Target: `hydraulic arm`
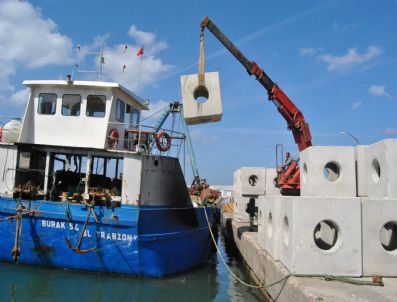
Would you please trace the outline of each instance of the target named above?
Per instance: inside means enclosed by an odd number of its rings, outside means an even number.
[[[255,61],[248,60],[245,56],[219,29],[208,17],[205,17],[201,23],[201,34],[203,37],[204,29],[208,28],[213,34],[232,54],[246,69],[249,75],[254,75],[261,85],[267,90],[269,99],[271,101],[275,104],[278,110],[287,122],[289,129],[293,132],[294,139],[298,146],[300,151],[301,151],[312,145],[311,139],[311,135],[308,123],[306,122],[302,113],[288,97],[270,78],[257,64]]]

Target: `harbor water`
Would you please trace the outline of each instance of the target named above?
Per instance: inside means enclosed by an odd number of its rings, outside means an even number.
[[[162,279],[121,277],[77,272],[54,269],[0,263],[0,300],[13,302],[34,301],[42,302],[49,301],[80,301],[91,302],[110,301],[114,302],[119,301],[164,301],[187,301],[191,302],[218,301],[239,301],[252,302],[265,300],[264,296],[256,289],[247,288],[231,277],[226,268],[214,250],[205,265],[200,268],[175,276]],[[226,243],[221,235],[218,240],[221,253],[233,271],[245,281],[253,284],[245,267],[232,245]],[[183,257],[176,253],[175,257]]]

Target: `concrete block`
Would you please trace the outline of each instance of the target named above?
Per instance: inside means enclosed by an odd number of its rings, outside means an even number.
[[[239,181],[240,175],[240,169],[236,169],[238,170],[234,171],[233,178],[233,185],[234,195],[241,195],[241,182]]]
[[[237,188],[241,188],[240,195],[264,195],[266,187],[266,169],[263,167],[241,167],[237,176]]]
[[[267,195],[266,198],[264,212],[265,227],[266,231],[265,242],[265,248],[269,255],[275,260],[280,260],[280,233],[281,219],[280,221],[281,213],[281,198],[289,199],[294,197],[283,197],[280,195]]]
[[[235,195],[234,198],[234,217],[237,219],[247,222],[249,222],[249,215],[246,211],[247,205],[251,199],[255,199],[255,205],[258,206],[258,197],[256,196],[247,196]]]
[[[197,102],[196,100],[198,91],[204,91],[202,90],[198,90],[198,76],[197,74],[181,76],[181,85],[183,106],[185,122],[189,125],[220,121],[222,116],[222,108],[220,88],[219,75],[217,72],[211,72],[209,73],[205,73],[205,84],[204,93],[199,93],[208,95],[207,101],[203,102]]]
[[[368,276],[377,275],[395,277],[397,276],[397,200],[390,200],[366,198],[362,198],[362,230],[363,252],[363,275]]]
[[[275,180],[277,177],[277,172],[275,168],[267,168],[266,171],[266,183],[265,194],[268,195],[281,195],[280,190],[280,189],[275,186]]]
[[[266,200],[266,196],[259,196],[258,199],[258,242],[262,249],[266,250],[265,244],[266,228],[266,217],[265,212]]]
[[[301,196],[345,197],[356,197],[356,182],[355,159],[354,147],[324,146],[313,146],[306,149],[300,153],[300,157],[301,167],[300,171],[301,187]]]
[[[355,147],[356,172],[357,196],[362,197],[366,197],[367,195],[367,172],[366,153],[367,145],[359,145]]]
[[[366,150],[367,180],[367,196],[373,198],[378,198],[397,199],[397,139],[386,139],[369,146]]]
[[[280,259],[287,268],[293,273],[315,275],[360,276],[362,275],[361,219],[361,207],[360,198],[356,197],[350,198],[291,197],[287,198],[281,196],[280,237]]]

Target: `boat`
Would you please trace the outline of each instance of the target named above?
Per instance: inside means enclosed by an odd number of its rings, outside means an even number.
[[[31,91],[23,118],[20,123],[14,120],[13,135],[8,135],[4,125],[0,145],[0,237],[2,242],[0,250],[0,261],[53,267],[71,270],[138,276],[161,277],[177,274],[202,265],[211,251],[210,228],[213,222],[212,208],[208,206],[198,206],[192,202],[178,157],[187,135],[176,131],[163,129],[165,114],[155,126],[145,126],[140,123],[141,112],[148,109],[148,102],[118,83],[87,81],[75,81],[70,76],[65,80],[32,80],[23,82]],[[174,112],[178,111],[178,103],[170,104]]]

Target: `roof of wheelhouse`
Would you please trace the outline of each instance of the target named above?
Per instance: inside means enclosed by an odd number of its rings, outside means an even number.
[[[110,88],[121,91],[129,96],[134,99],[139,106],[141,110],[148,110],[148,106],[147,102],[137,95],[128,89],[118,83],[97,81],[81,81],[51,80],[27,80],[23,81],[24,85],[29,87],[36,86],[51,86],[68,87],[66,86],[72,87],[79,88],[77,87],[86,88]]]

